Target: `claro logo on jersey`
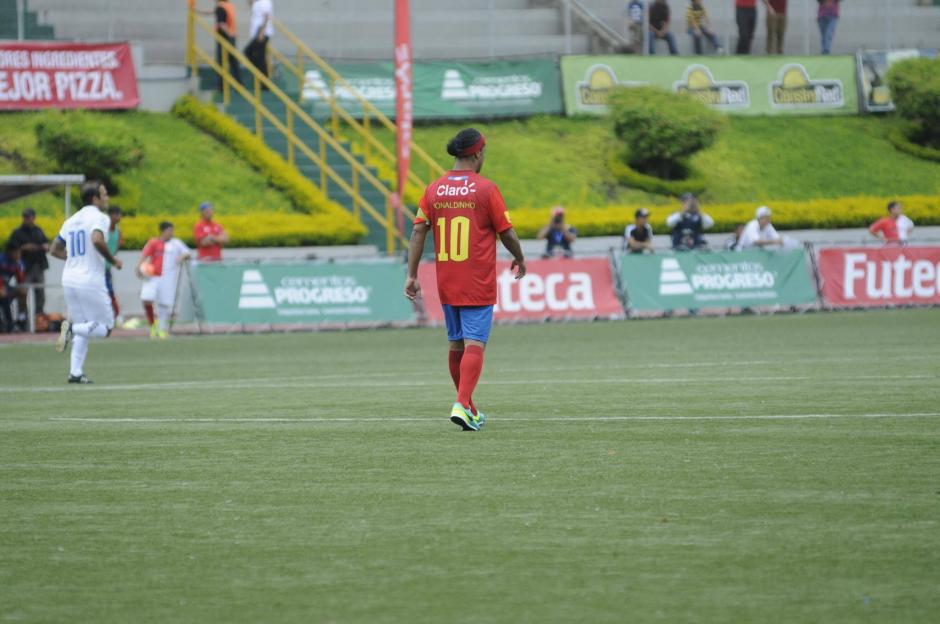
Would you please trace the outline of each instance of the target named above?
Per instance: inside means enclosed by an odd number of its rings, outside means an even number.
[[[843,85],[840,80],[811,80],[805,66],[798,64],[788,64],[781,69],[777,80],[771,83],[770,88],[771,103],[774,108],[799,108],[840,107],[844,106]]]
[[[586,311],[595,310],[595,305],[591,275],[583,272],[535,274],[531,273],[517,281],[509,269],[505,269],[497,276],[498,294],[498,303],[495,312],[553,312]]]
[[[469,176],[449,176],[448,179],[449,184],[443,184],[437,187],[436,196],[441,197],[466,197],[476,193],[476,182],[469,182]]]
[[[738,109],[749,108],[751,103],[748,84],[744,81],[732,80],[716,81],[709,68],[703,65],[696,64],[687,67],[682,79],[673,84],[673,88],[676,93],[687,94],[707,105],[717,109]]]
[[[280,316],[315,316],[329,312],[355,313],[356,306],[368,305],[373,287],[359,285],[355,277],[339,275],[327,276],[282,276],[272,288],[267,285],[260,270],[244,270],[242,278],[242,283],[239,295],[239,309],[255,310],[276,309]],[[362,312],[367,313],[369,308],[362,308]]]

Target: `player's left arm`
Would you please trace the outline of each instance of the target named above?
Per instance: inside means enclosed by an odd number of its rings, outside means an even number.
[[[491,221],[502,243],[512,256],[511,270],[516,269],[515,279],[521,279],[526,273],[525,259],[519,238],[512,225],[507,207],[498,188],[493,184],[489,204]]]
[[[92,231],[91,238],[92,243],[95,248],[104,258],[108,262],[118,270],[122,269],[123,264],[120,259],[115,258],[111,253],[108,247],[106,236],[101,230],[96,229]]]

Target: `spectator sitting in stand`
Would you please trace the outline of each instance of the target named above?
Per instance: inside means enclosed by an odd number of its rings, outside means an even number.
[[[655,44],[657,39],[661,39],[666,41],[671,55],[677,55],[678,51],[675,37],[670,30],[670,8],[665,0],[656,0],[649,8],[649,54],[655,55]]]
[[[747,223],[739,239],[738,250],[740,251],[758,248],[763,248],[776,245],[782,248],[784,244],[784,240],[771,224],[771,210],[766,206],[760,206],[756,211],[755,218]]]
[[[11,305],[14,300],[18,300],[21,312],[25,310],[26,298],[25,288],[21,285],[25,282],[25,268],[21,258],[20,249],[12,239],[6,245],[4,253],[0,254],[0,332],[7,333],[13,331],[18,323],[20,330],[26,330],[25,317],[21,314],[22,318],[15,324]]]
[[[649,211],[644,208],[640,208],[635,213],[635,224],[629,225],[625,228],[623,246],[622,248],[624,252],[639,254],[646,252],[653,253],[653,232],[649,222]]]
[[[724,51],[710,22],[707,11],[704,6],[701,0],[691,0],[686,12],[686,16],[688,32],[693,40],[694,51],[697,56],[703,53],[702,42],[703,37],[709,41],[718,55],[722,55]]]
[[[738,224],[733,232],[725,242],[725,251],[739,251],[740,240],[744,230],[744,224]]]
[[[891,201],[888,205],[888,209],[889,215],[879,219],[869,227],[869,231],[873,236],[881,240],[887,245],[906,245],[910,232],[914,227],[914,223],[907,216],[903,214],[903,207],[900,201]]]
[[[714,225],[714,220],[708,215],[700,211],[698,199],[692,194],[687,192],[680,197],[683,203],[683,210],[671,214],[667,219],[666,224],[671,229],[672,249],[680,251],[686,251],[706,247],[707,243],[703,236],[704,230],[709,229]]]
[[[577,238],[577,230],[566,223],[564,210],[563,206],[552,207],[552,217],[550,222],[539,230],[537,236],[538,240],[547,240],[547,246],[542,258],[549,258],[559,253],[568,258],[573,257],[574,253],[571,246]]]

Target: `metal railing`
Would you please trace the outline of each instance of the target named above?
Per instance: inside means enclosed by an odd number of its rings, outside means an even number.
[[[386,242],[388,255],[394,254],[398,243],[405,249],[408,241],[395,227],[392,206],[393,192],[364,165],[358,160],[330,133],[319,124],[296,102],[282,91],[268,76],[261,72],[237,49],[205,20],[189,9],[187,59],[194,77],[198,76],[198,66],[200,62],[209,67],[222,81],[222,97],[225,104],[230,102],[232,89],[252,105],[255,112],[255,134],[264,142],[264,119],[287,139],[288,164],[296,166],[296,151],[300,152],[320,169],[320,188],[330,197],[330,181],[352,198],[354,215],[359,219],[363,210],[386,230]],[[254,91],[250,91],[230,74],[228,65],[230,56],[252,74]],[[351,184],[344,179],[327,163],[327,146],[351,166]],[[384,215],[360,194],[360,179],[374,188],[384,197],[386,206]],[[220,66],[216,61],[214,54],[205,51],[196,44],[197,27],[205,32],[222,50]],[[318,152],[314,151],[303,141],[298,138],[294,130],[295,119],[313,131],[318,138]],[[264,103],[262,97],[262,85],[285,107],[285,122],[281,121]]]
[[[281,65],[296,76],[298,83],[298,99],[302,99],[305,86],[312,88],[324,102],[329,102],[331,111],[331,126],[334,136],[338,136],[340,118],[361,139],[364,152],[367,158],[374,153],[388,165],[394,169],[396,161],[394,154],[373,135],[372,128],[373,120],[392,132],[396,131],[396,124],[392,121],[337,72],[325,60],[312,50],[280,21],[274,18],[275,28],[296,48],[296,63],[275,48],[271,47],[273,55]],[[409,168],[408,181],[422,189],[443,173],[444,169],[417,144],[413,140],[410,145],[412,155],[427,168],[427,178],[422,178]],[[332,86],[330,94],[315,84],[305,85],[306,63],[308,59],[328,77]],[[362,109],[362,118],[361,122],[338,104],[336,95],[339,89],[352,95]]]
[[[582,24],[589,32],[593,36],[604,43],[608,52],[618,52],[629,47],[630,43],[628,39],[595,14],[579,0],[555,0],[555,4],[562,12],[563,24],[569,48],[571,47],[571,27],[572,21],[576,20]],[[567,53],[571,53],[572,49],[567,49]]]

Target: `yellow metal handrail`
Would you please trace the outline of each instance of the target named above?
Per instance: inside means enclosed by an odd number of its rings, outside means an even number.
[[[370,114],[386,128],[394,132],[397,126],[370,101],[363,96],[324,60],[288,29],[275,17],[274,22],[275,28],[294,45],[297,51],[297,64],[293,63],[287,56],[279,52],[274,52],[280,62],[297,76],[301,98],[304,84],[304,57],[309,58],[332,80],[334,95],[338,85],[344,88],[356,98],[362,109],[363,115],[363,123],[356,122],[342,107],[337,105],[334,97],[324,93],[314,85],[314,87],[325,101],[330,101],[334,128],[338,114],[365,140],[364,148],[374,147],[394,168],[395,156],[372,135],[370,127]],[[412,140],[410,145],[412,153],[428,167],[428,179],[422,179],[409,169],[408,179],[422,189],[435,179],[444,173],[444,169],[417,144]]]
[[[376,177],[275,84],[252,64],[233,46],[205,21],[191,10],[188,21],[188,45],[187,56],[194,72],[198,71],[198,61],[202,61],[222,78],[223,92],[223,101],[228,102],[231,88],[254,105],[256,134],[263,140],[262,116],[288,139],[288,161],[294,165],[294,150],[298,149],[319,167],[321,175],[321,188],[329,196],[327,180],[331,180],[353,198],[353,212],[358,218],[362,208],[385,228],[389,254],[394,253],[396,240],[405,248],[407,241],[397,230],[391,217],[391,200],[393,193]],[[254,76],[254,94],[231,76],[228,70],[228,57],[229,53]],[[195,26],[202,28],[223,50],[221,67],[215,60],[214,56],[199,48],[195,41]],[[352,186],[337,174],[327,161],[326,146],[331,148],[352,166]],[[386,212],[384,216],[359,193],[359,181],[360,177],[380,192],[386,200]],[[314,131],[319,140],[319,155],[294,134],[294,116]],[[263,103],[261,95],[262,84],[285,105],[286,126]]]

